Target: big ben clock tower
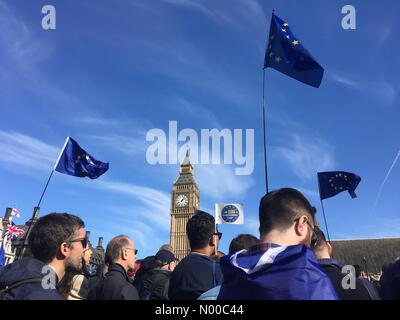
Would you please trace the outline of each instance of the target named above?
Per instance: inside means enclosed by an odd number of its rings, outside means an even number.
[[[189,158],[189,151],[187,151],[184,159],[180,167],[180,174],[173,186],[171,201],[171,219],[170,242],[171,245],[174,249],[175,256],[180,260],[186,256],[190,252],[190,248],[186,233],[186,223],[194,214],[195,210],[199,208],[200,195],[198,187],[194,179],[193,168]]]

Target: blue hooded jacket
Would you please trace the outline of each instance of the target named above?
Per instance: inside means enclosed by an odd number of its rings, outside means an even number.
[[[9,286],[23,280],[45,277],[48,273],[42,273],[46,264],[39,260],[32,257],[28,257],[18,260],[0,269],[0,287]],[[39,281],[35,283],[31,283],[23,284],[9,290],[2,295],[2,299],[9,300],[62,300],[62,297],[56,289],[45,289]]]
[[[260,244],[253,247],[249,250],[243,250],[227,256],[223,257],[220,262],[224,280],[217,300],[338,300],[339,298],[332,283],[328,276],[320,266],[315,256],[311,250],[304,245],[297,245],[285,247],[272,244]]]

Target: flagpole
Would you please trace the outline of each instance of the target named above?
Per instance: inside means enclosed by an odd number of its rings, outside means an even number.
[[[38,203],[36,207],[34,207],[34,210],[32,215],[31,222],[28,227],[25,237],[22,249],[21,250],[19,259],[20,257],[21,259],[25,251],[28,244],[28,239],[34,220],[37,216],[40,209],[40,205],[48,186],[60,159],[64,151],[69,140],[69,136],[68,136],[60,153],[50,174],[45,186]]]
[[[265,92],[265,81],[266,75],[265,70],[265,66],[264,64],[263,73],[262,89],[262,93],[263,123],[263,136],[264,156],[264,169],[265,173],[266,193],[269,193],[268,172],[267,157],[266,136],[266,113]],[[272,11],[272,16],[274,16],[275,12],[275,7]],[[268,46],[268,41],[267,44]]]
[[[263,79],[262,90],[263,92],[262,97],[263,117],[263,131],[264,159],[265,181],[266,183],[266,193],[270,192],[269,191],[268,184],[268,175],[267,158],[266,139],[266,119],[265,100],[265,67],[263,70]]]
[[[326,217],[325,213],[322,199],[320,198],[321,205],[323,213],[324,220],[327,234],[328,239],[329,243],[331,242],[328,228]]]
[[[40,204],[46,191],[50,181],[54,172],[54,168],[51,172],[51,173],[48,179],[44,189],[42,193],[39,201],[37,205],[37,207],[40,207]]]
[[[326,217],[324,209],[323,202],[321,197],[321,193],[320,184],[318,173],[317,174],[318,188],[320,196],[320,200],[323,214],[326,230],[329,243],[331,242],[328,228]]]

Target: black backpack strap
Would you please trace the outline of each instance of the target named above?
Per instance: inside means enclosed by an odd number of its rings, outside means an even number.
[[[0,294],[6,293],[8,291],[25,284],[36,283],[40,283],[42,282],[42,278],[29,278],[31,279],[27,279],[19,281],[18,281],[9,285],[5,288],[1,290],[0,289]]]

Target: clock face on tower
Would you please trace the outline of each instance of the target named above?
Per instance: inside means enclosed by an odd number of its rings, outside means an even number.
[[[187,195],[183,194],[178,194],[180,195],[177,195],[175,202],[177,207],[183,207],[187,206],[188,202],[188,198]]]

